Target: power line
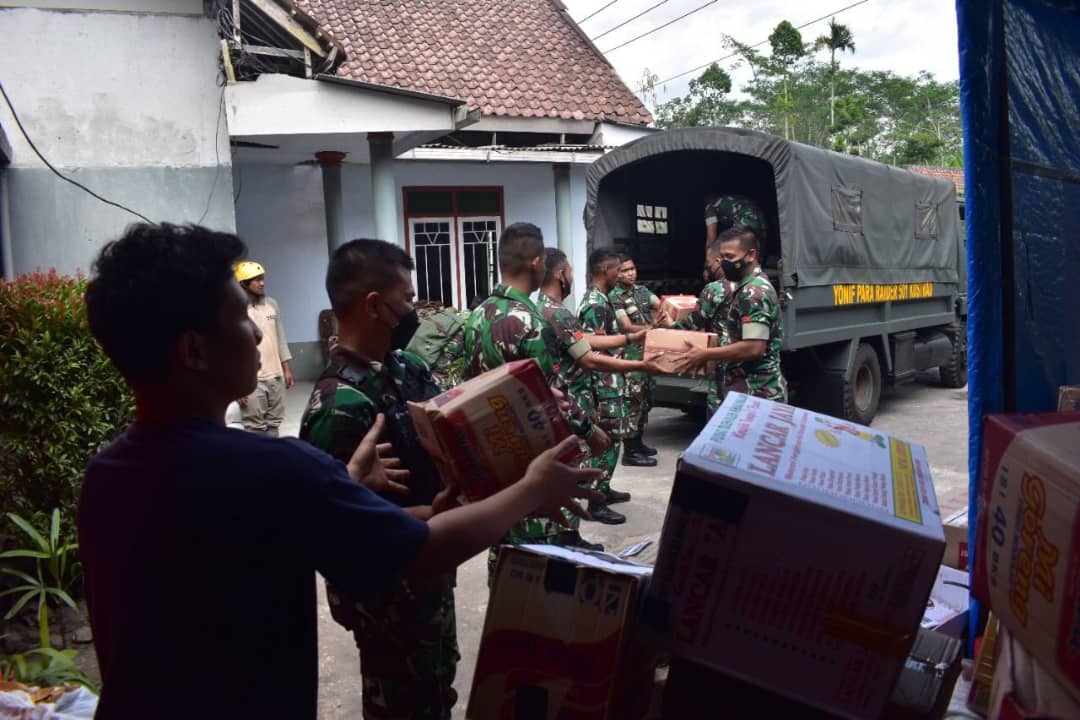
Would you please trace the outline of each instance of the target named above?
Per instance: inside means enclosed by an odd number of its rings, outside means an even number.
[[[635,20],[647,14],[653,10],[669,2],[669,0],[661,0],[661,1],[625,21],[622,22],[595,36],[590,39],[594,42],[616,30],[629,24]]]
[[[597,10],[587,16],[581,20],[577,22],[579,25],[590,19],[620,1],[618,0],[612,0]]]
[[[669,77],[659,81],[655,84],[661,85],[684,76],[710,67],[712,64],[721,62],[738,56],[740,52],[734,52],[727,55]],[[826,14],[797,26],[796,29],[800,30],[829,18],[839,14],[870,1],[868,0],[858,0],[858,1],[832,12]],[[756,48],[769,43],[768,39],[746,46],[750,48]]]
[[[609,53],[626,46],[673,24],[702,10],[715,3],[719,0],[708,0],[710,1],[664,24],[652,29],[614,47],[604,52]]]
[[[220,158],[220,142],[222,113],[224,106],[225,94],[227,86],[227,79],[221,86],[221,95],[219,99],[217,118],[214,140],[215,144],[215,161],[216,169],[214,177],[209,193],[204,211],[196,224],[201,226],[210,210],[211,204],[218,182],[222,169]]]
[[[0,92],[19,130],[29,146],[41,161],[60,179],[77,187],[101,202],[125,211],[141,219],[150,224],[156,224],[144,215],[121,204],[105,198],[77,181],[64,175],[51,164],[40,151],[28,134],[1,82],[0,83]]]

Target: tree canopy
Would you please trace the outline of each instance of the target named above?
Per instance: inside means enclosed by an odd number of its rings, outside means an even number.
[[[958,82],[940,82],[928,71],[909,78],[889,71],[867,71],[841,64],[836,54],[856,50],[852,30],[831,20],[828,33],[808,44],[788,20],[780,22],[769,37],[769,56],[726,35],[723,43],[739,57],[736,66],[750,69],[750,77],[735,94],[731,75],[715,62],[689,84],[688,93],[656,106],[656,122],[659,127],[738,126],[767,132],[793,140],[898,165],[920,164],[952,166],[962,165],[962,135],[960,122]]]

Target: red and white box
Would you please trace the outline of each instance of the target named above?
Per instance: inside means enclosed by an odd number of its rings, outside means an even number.
[[[673,322],[677,322],[687,318],[697,310],[699,305],[699,301],[697,297],[692,295],[672,295],[661,297],[660,312]]]
[[[973,554],[973,594],[987,604],[1011,634],[1064,686],[1080,699],[1080,412],[987,416],[984,426],[976,542]]]
[[[943,520],[943,525],[946,542],[946,548],[943,565],[960,570],[968,570],[968,551],[969,537],[968,508],[963,508]]]
[[[829,712],[851,718],[878,717],[886,705],[918,631],[945,546],[929,465],[923,448],[867,427],[738,393],[732,393],[680,458],[643,616],[650,641],[672,653]]]
[[[529,463],[537,456],[573,433],[536,360],[528,359],[503,364],[423,403],[407,403],[421,444],[435,462],[445,481],[455,483],[465,501],[476,501],[490,496],[522,478]],[[576,462],[583,455],[579,444],[571,455],[560,459],[568,463]]]

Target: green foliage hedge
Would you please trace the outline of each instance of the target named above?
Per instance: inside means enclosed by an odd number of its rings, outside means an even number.
[[[4,511],[29,516],[58,508],[73,521],[86,462],[129,423],[133,414],[133,401],[129,389],[89,332],[83,297],[87,282],[82,276],[63,276],[52,270],[19,276],[12,282],[0,281],[0,496]]]

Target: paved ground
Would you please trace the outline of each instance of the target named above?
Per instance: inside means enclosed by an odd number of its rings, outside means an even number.
[[[926,446],[943,515],[966,505],[967,453],[966,390],[947,390],[936,386],[936,374],[927,374],[920,382],[886,393],[874,426]],[[646,469],[618,467],[613,486],[633,493],[633,501],[616,507],[628,516],[627,524],[614,527],[585,522],[582,534],[616,549],[642,538],[657,538],[661,526],[678,454],[694,437],[700,426],[679,411],[654,409],[646,441],[661,450],[658,467]],[[357,654],[351,636],[330,619],[320,582],[319,625],[320,684],[319,717],[323,720],[360,718],[360,683]],[[487,602],[486,571],[482,555],[466,563],[458,573],[457,606],[459,642],[463,656],[456,684],[461,698],[454,718],[463,718]],[[289,410],[283,434],[294,434],[312,385],[300,382],[289,394]]]

